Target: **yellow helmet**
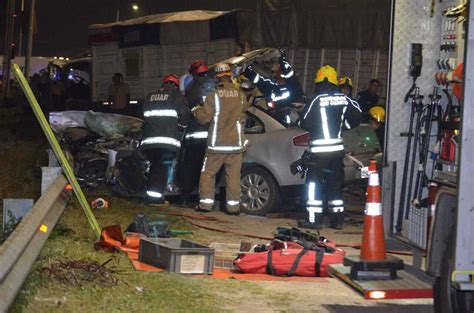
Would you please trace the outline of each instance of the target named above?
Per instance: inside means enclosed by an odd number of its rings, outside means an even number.
[[[338,85],[341,86],[347,84],[352,88],[353,88],[353,83],[351,78],[346,76],[345,76],[341,78],[340,78],[338,82]]]
[[[324,81],[325,79],[330,83],[337,86],[338,85],[337,72],[332,66],[326,65],[318,69],[315,76],[314,82],[316,83],[320,83]]]
[[[370,116],[378,122],[384,122],[385,120],[385,109],[381,106],[373,106],[369,111]]]

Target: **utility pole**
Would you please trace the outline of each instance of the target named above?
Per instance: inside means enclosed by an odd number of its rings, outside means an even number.
[[[7,0],[6,15],[5,40],[3,59],[3,74],[2,97],[2,103],[5,103],[6,98],[10,95],[10,72],[12,52],[12,47],[14,31],[14,17],[13,17],[15,6],[15,0]]]
[[[24,21],[25,15],[24,17],[25,7],[25,0],[21,0],[20,15],[21,18],[18,20],[20,21],[19,26],[19,31],[18,50],[18,56],[22,56],[23,54],[23,27]]]
[[[26,78],[28,78],[30,72],[32,51],[33,43],[34,21],[35,4],[35,0],[30,0],[29,6],[28,17],[28,26],[27,41],[26,45],[25,64],[24,73]]]

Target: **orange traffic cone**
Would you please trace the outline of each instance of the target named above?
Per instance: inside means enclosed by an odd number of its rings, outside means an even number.
[[[371,159],[368,167],[368,171],[369,175],[371,173],[377,173],[377,164],[375,160],[373,159]]]
[[[381,188],[375,160],[371,160],[369,167],[369,178],[366,201],[363,233],[360,256],[349,256],[344,259],[344,265],[351,266],[350,278],[356,280],[396,279],[397,275],[396,271],[404,267],[403,261],[392,256],[387,256],[385,245],[385,238],[383,222],[383,215],[381,199]]]
[[[385,260],[386,256],[383,221],[381,198],[381,190],[378,173],[376,171],[369,174],[369,181],[368,185],[364,221],[364,227],[361,247],[360,256],[361,260]]]

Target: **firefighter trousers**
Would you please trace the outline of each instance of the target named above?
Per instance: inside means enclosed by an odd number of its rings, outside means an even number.
[[[183,153],[182,157],[181,168],[177,171],[179,171],[179,179],[180,185],[182,189],[182,196],[184,202],[188,201],[190,196],[193,192],[194,188],[199,184],[201,171],[205,153],[207,145],[205,139],[195,140],[191,139],[189,140],[185,140],[183,145],[182,152]]]
[[[215,189],[215,177],[223,165],[225,168],[226,192],[226,203],[227,211],[231,212],[235,212],[239,211],[240,205],[240,176],[242,161],[242,153],[231,153],[227,154],[221,153],[209,153],[207,152],[205,156],[201,172],[200,185],[199,183],[200,201],[199,206],[205,210],[211,211],[214,203]]]
[[[168,180],[169,171],[171,170],[172,163],[175,157],[176,152],[172,150],[168,149],[158,148],[153,149],[144,150],[146,155],[151,164],[149,173],[148,177],[147,192],[147,196],[150,201],[158,203],[164,202],[163,194],[167,184]]]
[[[336,213],[344,211],[344,204],[342,198],[342,187],[344,180],[344,155],[340,153],[324,153],[323,156],[313,153],[308,163],[308,171],[306,179],[307,197],[307,209],[309,213],[322,214],[324,209],[327,209],[328,213]]]

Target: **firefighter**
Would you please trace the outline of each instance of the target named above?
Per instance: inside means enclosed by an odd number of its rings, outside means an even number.
[[[304,226],[321,229],[322,225],[323,209],[326,208],[330,218],[331,228],[341,229],[343,225],[344,203],[342,197],[342,184],[344,180],[344,146],[341,134],[343,127],[350,129],[359,125],[362,117],[359,105],[338,90],[337,73],[333,67],[325,65],[316,72],[315,79],[315,91],[317,92],[311,102],[305,106],[301,113],[300,126],[310,133],[309,149],[309,155],[307,163],[308,172],[306,178],[308,222]]]
[[[186,104],[186,100],[179,90],[179,80],[177,76],[173,74],[169,74],[164,77],[162,87],[156,92],[152,93],[147,97],[143,107],[143,116],[145,120],[144,137],[141,143],[141,148],[145,153],[151,164],[148,179],[148,183],[146,192],[149,202],[155,204],[160,204],[164,203],[164,192],[167,184],[172,184],[174,175],[172,164],[177,152],[181,146],[180,126],[187,125],[190,115],[190,111]]]
[[[191,110],[195,106],[204,102],[204,99],[209,92],[215,90],[215,83],[214,78],[209,76],[209,70],[208,65],[204,62],[200,60],[195,60],[190,66],[189,72],[193,78],[192,80],[185,89],[185,94],[189,105]]]
[[[346,76],[340,78],[338,82],[339,88],[342,93],[352,99],[353,98],[352,94],[353,90],[353,83],[351,78]]]
[[[266,70],[257,64],[250,65],[245,68],[244,74],[262,93],[270,97],[275,104],[275,106],[279,106],[279,107],[291,104],[292,102],[300,100],[303,95],[303,91],[298,79],[295,74],[293,69],[286,58],[284,51],[280,50],[279,53],[278,62],[272,69],[273,77],[267,77]]]
[[[369,119],[368,124],[371,129],[373,129],[378,139],[381,148],[383,153],[384,144],[385,128],[385,111],[384,107],[380,106],[373,106],[369,111]]]
[[[190,195],[198,184],[200,177],[200,173],[204,158],[206,147],[206,139],[208,135],[208,124],[202,125],[192,118],[187,128],[181,157],[183,166],[179,170],[179,179],[182,190],[182,206],[187,207],[190,199]],[[190,65],[189,72],[193,78],[185,90],[185,95],[188,101],[188,107],[191,109],[198,105],[202,105],[207,94],[215,89],[215,83],[214,78],[209,76],[209,69],[206,63],[200,60],[196,60]]]
[[[197,120],[202,124],[210,123],[206,154],[203,162],[199,187],[200,195],[200,202],[195,210],[206,212],[211,211],[214,203],[215,187],[215,176],[223,165],[225,167],[226,191],[226,201],[227,214],[236,215],[240,214],[240,175],[242,160],[242,156],[248,141],[244,139],[243,128],[241,122],[241,116],[247,106],[246,96],[240,91],[236,89],[231,80],[232,75],[229,65],[225,63],[220,63],[216,65],[215,71],[218,82],[216,90],[208,94],[203,106],[199,106],[192,111]]]

